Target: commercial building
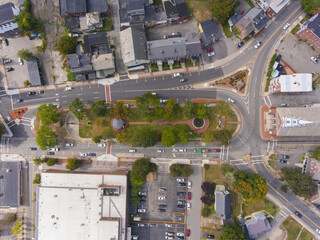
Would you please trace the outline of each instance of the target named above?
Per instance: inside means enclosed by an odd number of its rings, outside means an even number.
[[[269,87],[269,91],[273,93],[278,92],[308,92],[312,91],[312,74],[302,73],[298,73],[300,74],[286,75],[281,75],[277,78],[271,79]]]
[[[317,52],[320,53],[320,12],[317,13],[317,14],[312,17],[302,25],[300,29],[297,33],[297,35],[300,39],[304,39],[313,47],[314,47]]]
[[[26,61],[29,75],[29,79],[31,86],[39,86],[44,84],[42,74],[40,70],[40,65],[39,61],[37,57],[33,56],[28,60]]]
[[[268,17],[271,18],[272,18],[278,14],[285,9],[286,6],[290,4],[291,1],[289,0],[255,0],[255,1],[259,7],[263,9]]]
[[[36,239],[57,240],[63,239],[74,240],[90,240],[88,239],[102,240],[106,239],[121,240],[131,239],[131,236],[127,236],[128,216],[128,184],[126,171],[119,171],[112,173],[76,173],[53,171],[49,171],[41,173],[41,184],[38,189],[37,198],[37,218]]]
[[[21,31],[18,29],[18,25],[14,20],[14,16],[18,15],[20,11],[20,10],[18,7],[11,3],[5,3],[7,4],[0,5],[0,37],[7,37],[18,33]]]

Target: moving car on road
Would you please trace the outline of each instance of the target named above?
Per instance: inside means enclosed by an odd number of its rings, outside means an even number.
[[[186,82],[188,80],[186,79],[180,79],[180,82]]]
[[[106,144],[103,143],[101,144],[102,143],[98,144],[98,147],[106,147]]]
[[[29,150],[32,151],[36,151],[38,149],[35,147],[29,147]]]
[[[302,218],[302,214],[300,212],[296,211],[295,214],[297,217]]]
[[[157,153],[162,153],[166,151],[162,149],[161,149],[159,149],[158,148]]]
[[[239,44],[238,42],[238,46],[237,44],[238,48],[240,48],[245,44],[242,40]]]
[[[181,73],[174,73],[173,76],[174,78],[179,77],[183,76],[182,75]]]
[[[259,42],[253,47],[257,49],[261,46],[262,42]]]
[[[235,103],[235,100],[231,99],[233,98],[228,98],[227,100],[232,103]]]
[[[137,152],[137,150],[135,149],[129,149],[128,151],[131,153]]]
[[[23,99],[20,99],[20,98],[15,101],[18,103],[23,102]]]
[[[32,91],[33,92],[28,92],[27,96],[28,95],[29,96],[36,95],[36,92]]]
[[[50,151],[60,151],[60,148],[51,148]]]
[[[290,23],[286,23],[283,28],[285,31],[290,25]]]

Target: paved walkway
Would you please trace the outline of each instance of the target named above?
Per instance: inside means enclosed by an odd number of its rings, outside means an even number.
[[[65,128],[67,133],[72,139],[83,142],[90,142],[92,141],[91,138],[81,138],[79,135],[79,121],[70,110],[66,116],[65,121]]]
[[[143,122],[129,122],[129,125],[143,125],[154,124],[162,126],[163,125],[174,125],[174,126],[178,124],[186,124],[189,126],[190,130],[196,133],[200,134],[204,132],[208,129],[210,124],[209,123],[209,119],[205,119],[205,122],[203,127],[199,129],[199,128],[194,127],[192,121],[193,123],[193,119],[189,119],[191,120],[184,121],[180,120],[178,121],[172,122],[168,120],[164,121]]]

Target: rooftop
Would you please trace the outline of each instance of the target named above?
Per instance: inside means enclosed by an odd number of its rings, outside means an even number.
[[[200,33],[202,41],[205,45],[211,44],[210,43],[214,40],[219,40],[221,36],[220,30],[219,29],[214,19],[210,19],[200,23],[201,27]]]
[[[312,30],[320,39],[320,12],[319,12],[314,16],[312,17],[312,21],[310,18],[307,25],[309,29],[313,29]]]
[[[215,191],[215,205],[216,217],[226,220],[231,218],[231,198],[230,194],[225,188],[223,185],[217,185]]]
[[[100,173],[79,173],[55,172],[51,172],[45,172],[41,174],[41,185],[39,189],[38,223],[38,239],[54,240],[59,239],[64,239],[73,240],[94,239],[98,240],[103,239],[126,240],[127,204],[127,177],[125,172],[116,174]],[[116,190],[116,194],[113,194],[114,190]]]
[[[107,0],[87,0],[87,11],[88,13],[97,12],[103,13],[108,11],[108,9]]]
[[[249,235],[250,239],[255,239],[257,238],[263,233],[271,230],[271,226],[269,222],[264,213],[259,213],[257,214],[253,214],[252,216],[253,218],[245,222],[245,225]]]
[[[98,48],[103,45],[107,45],[108,43],[108,41],[107,36],[105,32],[96,32],[98,33],[89,34],[85,35],[84,38],[84,52],[87,53],[92,53],[93,49],[94,48]]]
[[[308,92],[312,91],[312,74],[306,73],[298,73],[300,74],[286,75],[281,75],[277,78],[271,80],[270,85],[270,91],[273,92]]]
[[[29,79],[31,84],[31,86],[38,86],[42,85],[42,83],[39,68],[39,64],[38,60],[34,55],[32,58],[26,61],[27,62],[27,66],[29,75]]]
[[[7,4],[0,5],[0,25],[8,23],[12,21],[14,21],[14,16],[19,14],[20,11],[18,7],[17,7],[11,3],[5,3]]]
[[[60,15],[63,16],[75,14],[83,14],[87,12],[87,5],[86,0],[59,0],[60,11]]]
[[[88,72],[93,70],[93,68],[90,61],[90,56],[87,54],[78,54],[74,53],[76,54],[70,54],[67,56],[68,60],[68,64],[70,68],[72,73],[81,72]]]

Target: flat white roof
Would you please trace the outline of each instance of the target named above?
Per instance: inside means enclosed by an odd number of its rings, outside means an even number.
[[[281,92],[307,92],[312,91],[312,74],[308,74],[302,73],[304,74],[283,75],[282,74],[279,78],[279,83],[281,87]]]
[[[65,239],[72,240],[94,240],[125,240],[126,222],[127,188],[127,175],[99,174],[71,173],[51,173],[47,172],[41,174],[41,186],[39,187],[38,206],[38,240],[61,240]],[[110,186],[120,187],[120,195],[105,195],[103,189]]]

